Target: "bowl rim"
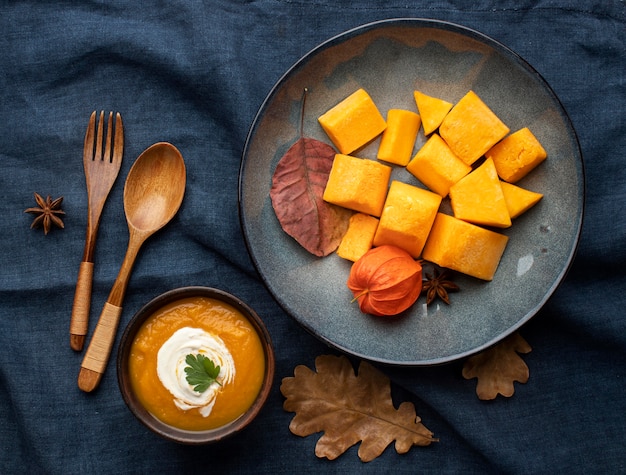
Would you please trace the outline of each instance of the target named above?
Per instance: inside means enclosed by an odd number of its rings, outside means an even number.
[[[233,294],[217,288],[202,286],[186,286],[173,289],[154,297],[134,314],[124,330],[118,348],[116,365],[119,390],[126,405],[132,414],[148,429],[166,439],[183,444],[198,445],[218,442],[241,431],[253,421],[264,406],[273,385],[275,370],[275,358],[272,340],[266,326],[258,315],[250,306]],[[187,298],[197,296],[217,299],[229,304],[244,315],[254,327],[261,340],[266,361],[264,379],[256,399],[247,411],[235,420],[219,428],[200,431],[195,431],[176,428],[159,420],[146,409],[137,398],[131,386],[127,363],[132,342],[145,320],[157,310],[170,303]]]

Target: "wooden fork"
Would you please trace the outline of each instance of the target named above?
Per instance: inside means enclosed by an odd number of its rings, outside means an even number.
[[[86,237],[84,251],[78,274],[70,325],[70,347],[77,351],[82,351],[88,327],[93,277],[95,243],[102,211],[106,200],[119,172],[122,160],[124,141],[123,124],[120,114],[116,112],[115,125],[115,131],[113,135],[113,111],[109,115],[104,154],[103,152],[104,111],[101,111],[96,133],[96,110],[91,115],[85,136],[83,160],[88,196],[88,215]]]

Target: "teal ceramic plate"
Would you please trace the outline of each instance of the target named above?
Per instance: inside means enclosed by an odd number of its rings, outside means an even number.
[[[310,52],[289,69],[269,93],[251,127],[242,158],[239,188],[240,218],[249,253],[267,288],[285,311],[319,339],[340,350],[375,362],[411,366],[439,364],[459,359],[493,345],[520,327],[539,311],[563,279],[575,253],[582,223],[584,194],[584,173],[579,143],[565,111],[546,81],[527,63],[508,48],[478,32],[446,22],[418,19],[394,19],[365,25],[332,38]],[[511,238],[492,282],[485,282],[459,274],[454,277],[462,291],[451,295],[451,306],[437,301],[426,308],[424,296],[403,315],[387,319],[361,314],[346,285],[351,263],[333,254],[322,259],[309,254],[280,228],[269,199],[272,175],[279,159],[299,137],[301,101],[304,88],[308,89],[304,119],[304,135],[331,143],[317,122],[317,117],[361,86],[368,91],[384,116],[389,108],[404,108],[417,111],[413,96],[414,89],[455,103],[471,89],[514,131],[527,125],[549,153],[547,160],[517,184],[545,195],[539,204],[515,220],[512,227],[503,232]],[[423,186],[402,167],[395,167],[392,178]],[[379,141],[375,141],[353,155],[375,159]],[[425,141],[422,130],[416,142],[416,151]],[[446,201],[441,211],[450,212]]]

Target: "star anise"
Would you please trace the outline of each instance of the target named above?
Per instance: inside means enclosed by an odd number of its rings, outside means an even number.
[[[64,197],[60,197],[54,200],[48,195],[45,201],[42,196],[35,192],[34,196],[38,206],[26,209],[24,213],[29,213],[37,215],[31,224],[31,228],[43,226],[44,234],[47,235],[53,224],[60,228],[64,228],[64,224],[59,215],[63,215],[66,213],[60,209]]]
[[[433,268],[433,275],[426,274],[427,280],[423,281],[422,293],[426,293],[426,301],[427,305],[431,304],[437,297],[441,298],[446,304],[450,304],[449,296],[448,293],[452,292],[456,292],[460,290],[459,286],[450,280],[448,278],[449,272],[445,269],[440,272],[437,268]]]

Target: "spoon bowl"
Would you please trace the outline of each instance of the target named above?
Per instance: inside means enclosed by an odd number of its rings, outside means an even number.
[[[91,392],[97,387],[106,368],[114,341],[121,314],[123,300],[134,262],[142,245],[146,239],[164,226],[174,217],[181,205],[186,185],[186,170],[183,158],[177,148],[167,142],[159,142],[146,149],[133,164],[126,180],[124,191],[124,207],[130,235],[128,246],[122,265],[105,304],[86,353],[83,359],[78,379],[78,385],[81,390]]]
[[[172,144],[161,142],[153,145],[144,151],[136,161],[128,175],[124,191],[124,208],[129,226],[140,232],[148,232],[152,234],[169,222],[179,209],[185,191],[186,173],[185,164],[179,151]]]

